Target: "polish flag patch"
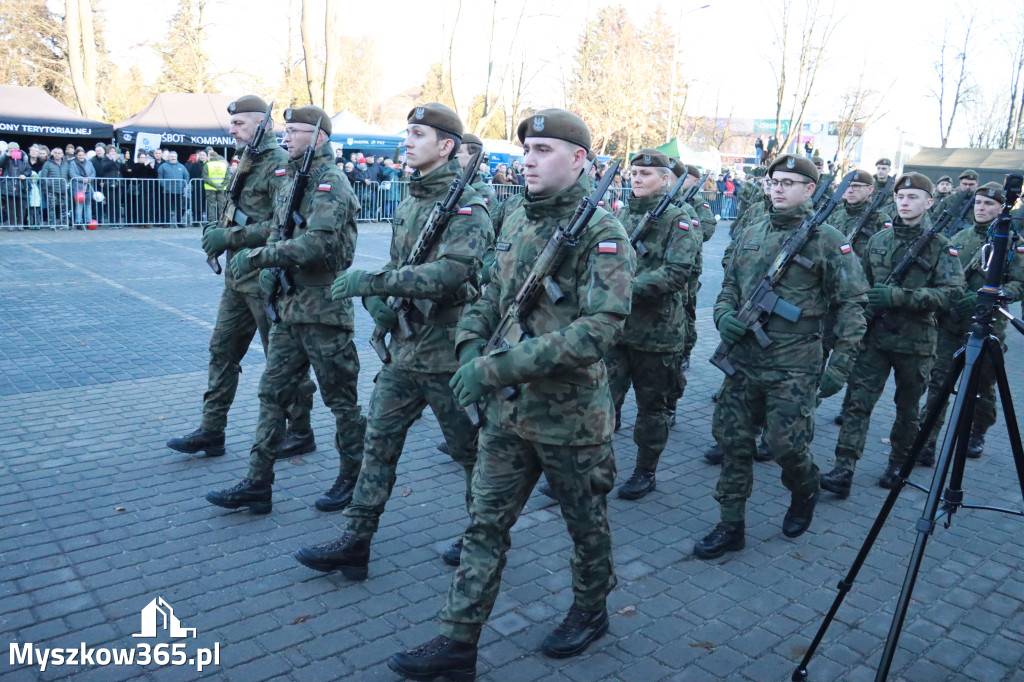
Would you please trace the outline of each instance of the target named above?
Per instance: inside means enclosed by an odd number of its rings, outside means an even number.
[[[600,242],[598,245],[598,252],[600,253],[617,254],[618,250],[618,246],[616,242],[612,241],[606,242]]]
[[[693,227],[698,227],[699,225],[699,220],[695,218],[690,220]]]
[[[678,223],[678,227],[681,229],[688,230],[690,229],[690,224],[684,221],[682,221]]]
[[[703,207],[710,210],[710,206],[706,201],[704,204],[703,202]]]
[[[468,206],[466,207],[462,207],[458,209],[457,214],[460,215],[472,215],[472,208]]]
[[[1014,248],[1016,248],[1016,252],[1019,253],[1024,253],[1024,246],[1018,246]]]
[[[331,191],[332,185],[329,183],[320,183],[318,186],[318,191],[322,191],[327,192]]]
[[[597,205],[600,206],[604,206],[605,204],[606,203],[602,200],[600,200]]]
[[[892,222],[888,222],[888,221],[883,224],[884,229],[885,228],[889,228],[893,227],[893,226]]]
[[[953,256],[957,256],[960,254],[959,253],[957,249],[953,247],[949,247],[949,254]]]
[[[286,175],[287,172],[285,168],[279,168],[274,170],[274,175],[278,177]]]
[[[842,254],[848,254],[852,252],[852,248],[851,244],[847,243],[842,245],[841,244],[840,250]]]

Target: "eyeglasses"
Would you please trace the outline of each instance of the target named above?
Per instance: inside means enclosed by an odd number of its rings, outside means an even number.
[[[799,181],[786,178],[780,180],[770,179],[766,182],[773,188],[781,187],[787,191],[797,184],[803,184],[801,185],[811,184],[810,181]]]

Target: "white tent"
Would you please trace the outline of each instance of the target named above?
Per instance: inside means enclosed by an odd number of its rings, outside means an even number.
[[[485,149],[488,153],[495,154],[504,154],[510,157],[520,158],[524,155],[522,147],[506,140],[486,138],[482,140]]]
[[[347,110],[343,110],[331,118],[332,128],[333,132],[339,134],[364,135],[368,134],[375,135],[386,134],[383,128],[372,124],[367,123]]]

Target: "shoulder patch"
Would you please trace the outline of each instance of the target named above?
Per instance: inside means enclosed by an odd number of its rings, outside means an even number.
[[[700,222],[698,218],[692,218],[691,221],[692,226],[695,227],[699,226]]]
[[[758,251],[761,245],[754,243],[743,244],[743,250]]]
[[[332,187],[331,183],[319,183],[317,189],[319,191],[331,192]]]
[[[883,227],[888,228],[889,228],[893,227],[893,223],[891,221],[887,221],[883,223]]]
[[[1016,246],[1015,249],[1017,253],[1024,253],[1024,246]]]
[[[710,210],[711,207],[710,207],[709,203],[705,202],[703,203],[703,207]]]
[[[495,250],[504,252],[510,250],[511,244],[510,242],[497,241],[495,245]]]
[[[617,242],[611,241],[606,241],[598,243],[598,253],[618,254],[618,246]]]
[[[457,212],[458,215],[472,215],[472,206],[466,206],[464,207],[460,207]]]
[[[885,249],[875,247],[871,249],[871,253],[874,254],[881,255],[885,255],[887,254],[887,250]]]
[[[278,177],[283,176],[287,174],[287,172],[285,168],[279,168],[274,170],[274,175]]]
[[[959,256],[959,254],[958,250],[954,247],[950,246],[948,250],[950,255],[955,256]]]
[[[852,248],[851,244],[847,243],[840,245],[840,252],[843,254],[847,254],[851,253],[853,249]]]
[[[678,228],[686,230],[690,230],[690,224],[685,221],[682,221],[678,223]]]

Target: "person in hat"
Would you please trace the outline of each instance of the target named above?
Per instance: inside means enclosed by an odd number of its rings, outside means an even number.
[[[792,496],[781,528],[788,538],[801,536],[810,525],[819,493],[819,471],[808,448],[814,434],[814,413],[817,400],[837,393],[846,380],[865,326],[862,307],[868,287],[853,251],[840,232],[826,223],[813,232],[799,254],[813,263],[808,269],[796,263],[787,269],[773,289],[777,295],[803,311],[795,323],[773,315],[763,327],[774,343],[763,349],[746,323],[736,315],[777,257],[784,241],[812,215],[810,201],[819,174],[811,160],[795,155],[781,155],[768,167],[773,205],[769,214],[737,233],[725,272],[722,290],[714,306],[714,320],[724,342],[733,344],[729,357],[736,373],[725,377],[714,411],[712,432],[725,456],[714,496],[720,505],[721,522],[695,545],[694,555],[707,561],[745,546],[745,505],[752,489],[755,440],[762,427],[768,449],[782,470],[782,481]],[[836,347],[818,384],[822,353],[821,335],[824,316],[831,309],[836,310]]]
[[[685,377],[680,369],[686,340],[686,313],[687,289],[703,246],[699,223],[678,207],[671,205],[656,221],[649,222],[639,240],[648,250],[643,256],[638,250],[636,271],[633,281],[633,306],[620,339],[605,357],[613,401],[620,406],[631,384],[636,395],[637,413],[633,436],[637,449],[635,468],[629,479],[618,488],[618,498],[638,500],[656,489],[655,474],[660,456],[667,443],[671,415],[685,387]],[[628,205],[617,210],[615,215],[631,235],[648,211],[655,209],[676,178],[669,168],[669,157],[656,149],[642,149],[632,157],[630,171],[632,197]]]
[[[483,144],[479,137],[470,133],[465,133],[456,157],[461,167],[465,167],[477,152],[483,149]],[[497,197],[492,187],[482,179],[479,171],[473,175],[471,186],[483,199],[489,211],[497,208]],[[486,163],[486,152],[481,158],[481,163]]]
[[[880,208],[875,209],[872,213],[865,217],[863,213],[875,198],[876,187],[872,175],[865,170],[858,170],[855,178],[850,184],[836,208],[830,216],[828,222],[835,227],[848,238],[858,258],[863,259],[868,239],[882,229],[891,226],[891,216]],[[864,221],[857,234],[851,234],[863,217]]]
[[[281,320],[271,327],[266,367],[259,383],[260,410],[248,467],[243,481],[231,488],[207,493],[210,504],[230,509],[246,507],[253,513],[271,512],[275,461],[285,435],[287,403],[313,367],[323,400],[334,416],[336,424],[334,443],[339,456],[339,475],[328,492],[315,501],[318,509],[328,511],[349,497],[362,461],[362,441],[366,422],[356,398],[359,361],[353,340],[353,310],[350,300],[333,301],[328,290],[338,274],[350,266],[354,257],[358,203],[346,178],[336,166],[330,142],[331,121],[320,107],[306,106],[284,110],[284,140],[289,163],[273,172],[280,179],[273,218],[274,224],[283,226],[289,218],[288,198],[308,147],[315,148],[307,188],[299,205],[294,233],[287,239],[279,229],[270,234],[264,246],[243,246],[228,262],[235,280],[259,270],[258,283],[265,296],[277,296],[276,309]],[[273,268],[285,270],[293,285],[290,292],[279,291],[280,283]]]
[[[237,279],[230,267],[224,267],[224,284],[210,345],[209,378],[199,427],[190,433],[167,441],[167,446],[176,451],[191,454],[202,452],[208,457],[224,455],[227,416],[236,394],[242,359],[257,331],[266,356],[268,351],[271,325],[263,306],[265,296],[260,289],[255,271]],[[234,220],[226,227],[219,227],[217,221],[209,221],[204,226],[202,245],[207,255],[219,258],[223,252],[227,262],[242,248],[263,246],[277,227],[274,217],[275,199],[286,184],[287,152],[279,146],[275,138],[271,121],[240,192]],[[282,458],[313,452],[316,446],[310,423],[310,413],[315,386],[307,374],[291,390],[290,397],[284,401],[288,430],[276,457]],[[267,104],[258,96],[246,95],[228,104],[229,130],[239,151],[249,144],[266,112]]]
[[[590,131],[579,116],[561,109],[543,109],[521,121],[516,131],[524,147],[526,193],[521,204],[507,216],[495,248],[496,256],[490,286],[459,320],[456,344],[461,366],[451,385],[464,407],[478,402],[485,413],[473,481],[471,510],[461,558],[440,617],[440,635],[421,647],[391,657],[389,667],[403,676],[460,675],[470,680],[475,673],[477,641],[497,598],[511,529],[542,472],[546,475],[574,543],[573,574],[574,602],[565,620],[541,643],[542,652],[555,658],[579,654],[608,630],[607,596],[616,583],[611,556],[606,497],[614,484],[615,464],[612,451],[613,405],[603,358],[620,334],[630,312],[634,253],[620,222],[600,208],[558,269],[557,281],[565,297],[556,305],[543,296],[524,322],[532,337],[483,357],[481,351],[555,229],[566,226],[587,191],[579,181],[591,143]],[[509,401],[498,392],[505,386],[518,386],[518,395]]]
[[[986,273],[982,268],[983,248],[991,239],[990,228],[1002,209],[1004,201],[1003,186],[991,181],[977,189],[973,209],[973,226],[960,231],[950,240],[964,271],[964,285],[962,297],[952,308],[942,310],[937,313],[938,331],[935,360],[931,367],[925,412],[931,413],[945,396],[939,394],[952,368],[953,355],[963,344],[965,335],[969,333],[977,301],[977,292],[985,283]],[[968,457],[977,458],[982,455],[986,431],[996,422],[996,387],[993,366],[989,363],[982,363],[977,403],[966,453]],[[1024,246],[1019,241],[1011,248],[1001,288],[1010,302],[1024,299]],[[935,425],[918,460],[919,464],[929,465],[934,462],[937,439],[945,419],[947,405],[943,406]],[[1005,346],[1006,318],[996,314],[993,332]]]
[[[476,459],[476,429],[465,411],[457,402],[449,384],[458,366],[455,346],[456,324],[477,295],[476,275],[486,252],[493,246],[493,232],[484,201],[470,186],[464,190],[456,212],[421,264],[405,264],[437,202],[443,200],[461,168],[456,158],[464,127],[457,114],[444,104],[432,103],[410,110],[405,144],[408,164],[417,170],[410,179],[409,196],[396,208],[389,262],[375,272],[351,270],[338,277],[332,288],[332,299],[346,302],[359,295],[377,327],[390,331],[389,358],[375,379],[364,445],[364,459],[350,503],[345,511],[346,525],[342,536],[329,543],[300,549],[294,556],[300,563],[319,571],[339,570],[350,579],[366,578],[370,546],[396,479],[396,470],[409,429],[425,407],[429,405],[450,448],[450,456],[462,469],[465,477],[467,506],[471,500],[470,485]],[[387,303],[389,297],[412,299],[407,318],[412,336],[402,336],[396,313]],[[448,564],[458,565],[462,546],[460,538],[442,556]]]
[[[827,170],[825,161],[822,156],[815,155],[810,159],[819,173],[818,187],[824,185],[826,188],[815,207],[815,209],[825,204],[832,196],[835,190],[834,184],[835,176],[832,172]]]
[[[882,191],[889,180],[892,170],[892,163],[889,158],[883,157],[876,161],[875,165],[876,171],[874,177],[875,191]],[[896,210],[894,203],[894,198],[889,194],[895,194],[894,193],[888,193],[879,208],[880,211],[883,211],[892,216],[895,216]]]
[[[938,217],[937,210],[941,203],[952,191],[952,178],[948,175],[942,175],[936,182],[936,192],[933,198],[935,202],[930,210],[932,218]]]
[[[744,228],[766,215],[771,207],[771,197],[769,179],[766,174],[766,168],[758,167],[751,170],[752,179],[748,196],[748,203],[742,214],[737,215],[730,225],[730,238],[733,239]]]
[[[850,495],[856,463],[863,453],[872,411],[884,389],[890,373],[895,377],[896,418],[890,432],[891,451],[888,463],[878,483],[882,488],[893,488],[898,481],[897,472],[908,455],[918,429],[919,402],[928,382],[928,367],[934,358],[937,338],[935,313],[950,307],[959,299],[963,285],[963,274],[956,254],[945,237],[933,234],[920,255],[921,262],[912,266],[900,282],[887,282],[890,274],[906,252],[911,242],[924,233],[931,223],[928,211],[932,204],[933,185],[925,175],[912,172],[901,175],[895,183],[897,216],[892,226],[881,230],[868,240],[863,266],[869,284],[867,316],[869,323],[849,381],[843,404],[844,417],[835,450],[835,468],[821,476],[821,487],[844,499]]]
[[[943,198],[935,214],[937,220],[943,212],[948,211],[954,215],[955,219],[951,221],[944,232],[944,236],[951,237],[963,229],[970,227],[973,223],[973,215],[970,206],[974,199],[974,195],[979,183],[979,174],[974,169],[966,169],[958,175],[958,188]]]

